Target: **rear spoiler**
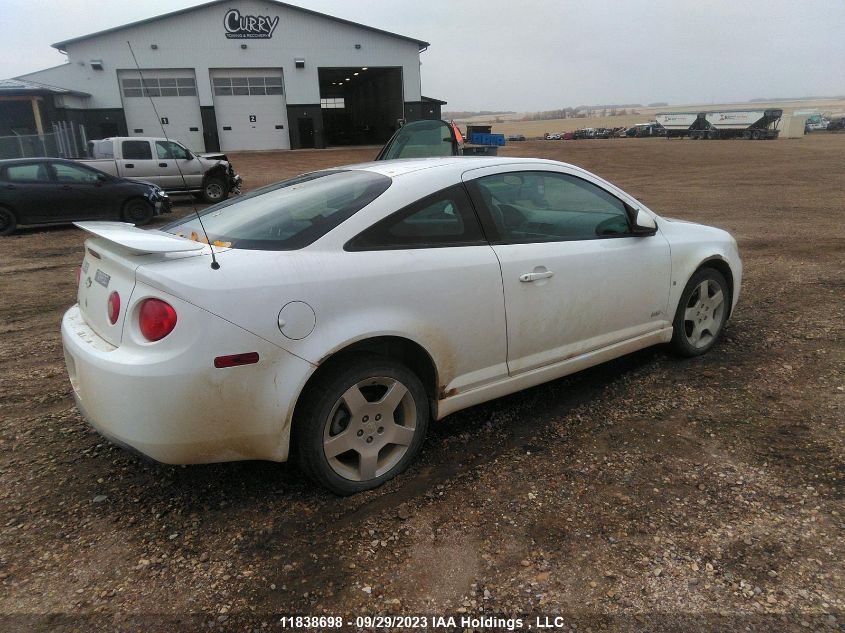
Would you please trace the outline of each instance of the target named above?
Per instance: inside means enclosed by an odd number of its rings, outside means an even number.
[[[87,232],[116,244],[134,253],[142,254],[149,253],[161,253],[194,251],[206,248],[206,244],[158,230],[142,230],[129,223],[101,221],[94,221],[90,222],[75,222],[75,226]]]

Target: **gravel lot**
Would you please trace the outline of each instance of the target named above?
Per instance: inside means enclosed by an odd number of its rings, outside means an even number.
[[[561,616],[566,630],[842,630],[845,625],[845,337],[845,187],[841,186],[845,135],[820,134],[802,139],[766,142],[633,139],[513,143],[501,153],[562,159],[595,171],[637,196],[660,214],[722,226],[737,236],[746,268],[743,294],[723,341],[705,358],[678,361],[661,349],[647,350],[588,371],[450,416],[432,427],[419,464],[379,490],[342,500],[316,489],[288,465],[254,462],[178,468],[147,462],[103,440],[84,423],[73,405],[58,330],[62,312],[75,301],[75,269],[81,259],[82,232],[70,227],[32,230],[0,240],[0,615],[2,630],[280,630],[278,616],[294,614],[360,615],[409,614],[520,617],[536,628],[535,616]],[[372,158],[377,149],[232,155],[247,189],[308,170]]]

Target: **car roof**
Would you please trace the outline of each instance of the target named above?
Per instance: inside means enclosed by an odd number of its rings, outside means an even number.
[[[46,161],[68,163],[74,163],[77,161],[62,158],[52,157],[29,157],[25,158],[18,158],[4,159],[0,160],[0,166],[11,164],[21,164],[36,163]]]
[[[458,173],[462,173],[467,170],[498,166],[526,164],[545,164],[557,166],[576,167],[565,163],[545,159],[533,158],[498,157],[456,156],[445,157],[400,159],[376,161],[349,165],[345,166],[344,169],[366,170],[394,178],[425,170],[451,170]]]

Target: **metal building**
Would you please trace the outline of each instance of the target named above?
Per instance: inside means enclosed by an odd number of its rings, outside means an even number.
[[[272,0],[216,0],[209,3],[53,44],[68,56],[67,64],[17,77],[28,85],[46,87],[38,97],[55,101],[39,109],[30,108],[25,117],[49,115],[83,128],[88,139],[127,135],[161,136],[163,126],[169,136],[198,151],[265,150],[385,143],[403,119],[439,118],[441,101],[421,96],[420,55],[429,43]],[[5,106],[0,92],[0,120]],[[48,121],[38,120],[35,126],[42,129]]]

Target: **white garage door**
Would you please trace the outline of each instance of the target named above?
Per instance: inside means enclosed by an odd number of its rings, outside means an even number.
[[[291,149],[283,84],[282,69],[255,69],[219,69],[210,71],[215,111],[221,148],[221,151]]]
[[[195,75],[193,69],[184,70],[161,70],[119,71],[118,75],[129,135],[134,136],[159,137],[164,136],[163,128],[168,138],[179,141],[195,151],[205,151],[203,132]],[[151,97],[155,105],[155,110],[150,101]]]

